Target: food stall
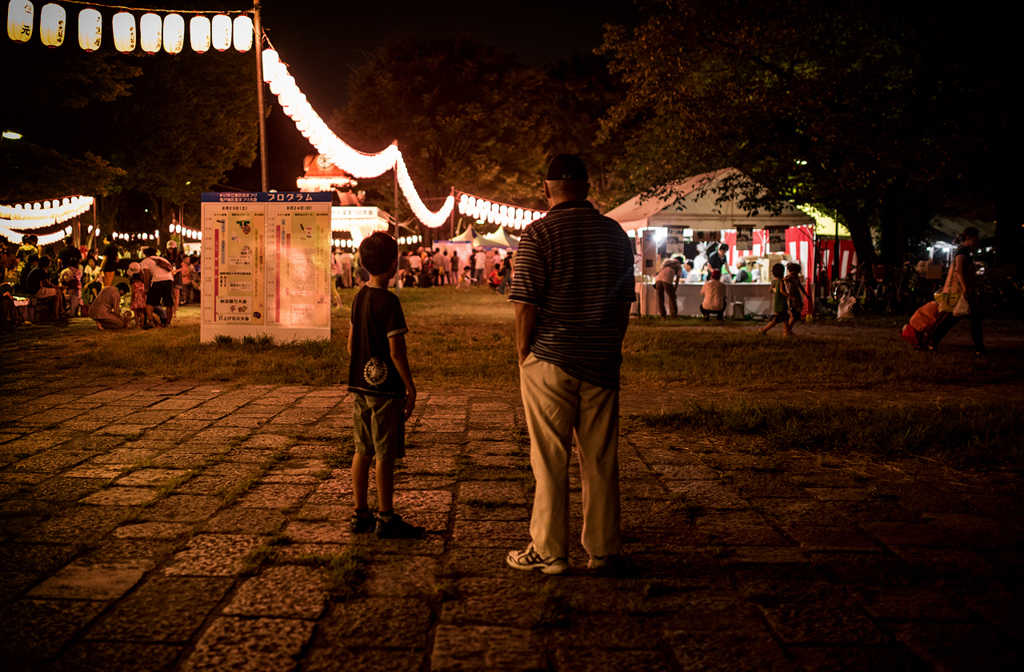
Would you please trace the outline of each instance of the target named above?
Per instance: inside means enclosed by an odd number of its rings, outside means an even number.
[[[641,315],[659,315],[654,280],[665,257],[703,249],[700,244],[724,243],[729,245],[727,261],[734,268],[740,260],[755,259],[762,270],[760,282],[726,284],[727,315],[732,316],[742,309],[743,314],[768,315],[772,312],[769,291],[771,265],[779,261],[798,260],[805,276],[810,276],[814,261],[814,219],[787,202],[777,214],[765,213],[750,215],[739,206],[738,199],[722,199],[716,186],[726,177],[740,175],[735,169],[725,169],[691,177],[671,185],[668,193],[660,197],[637,196],[606,213],[636,240],[638,263],[637,277],[638,311]],[[676,289],[679,315],[699,315],[701,282],[684,282]]]

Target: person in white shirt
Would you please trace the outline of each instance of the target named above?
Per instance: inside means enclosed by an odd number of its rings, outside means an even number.
[[[170,326],[174,313],[173,286],[173,268],[168,261],[158,256],[155,248],[149,247],[142,250],[146,257],[140,265],[147,290],[146,301],[146,312],[151,324],[154,324],[154,307],[161,304],[167,308],[166,328]]]

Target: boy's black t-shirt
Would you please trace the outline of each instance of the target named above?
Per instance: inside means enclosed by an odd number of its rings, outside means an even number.
[[[355,296],[351,309],[352,335],[350,369],[348,385],[350,392],[389,397],[406,397],[406,389],[390,355],[390,338],[408,332],[399,298],[387,290],[365,285]]]

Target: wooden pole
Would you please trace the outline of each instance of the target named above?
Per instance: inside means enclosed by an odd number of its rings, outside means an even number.
[[[261,25],[260,0],[254,0],[254,18],[257,92],[260,154],[261,172],[261,192],[269,192],[267,144],[264,110],[264,87],[262,61],[262,42],[263,34]]]

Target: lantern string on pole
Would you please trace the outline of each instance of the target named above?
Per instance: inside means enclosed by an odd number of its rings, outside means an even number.
[[[184,14],[244,14],[251,13],[252,9],[238,10],[222,10],[218,9],[204,10],[188,10],[125,6],[104,4],[85,0],[57,0],[63,4],[72,4],[83,5],[95,8],[115,9],[129,11],[158,12]]]

